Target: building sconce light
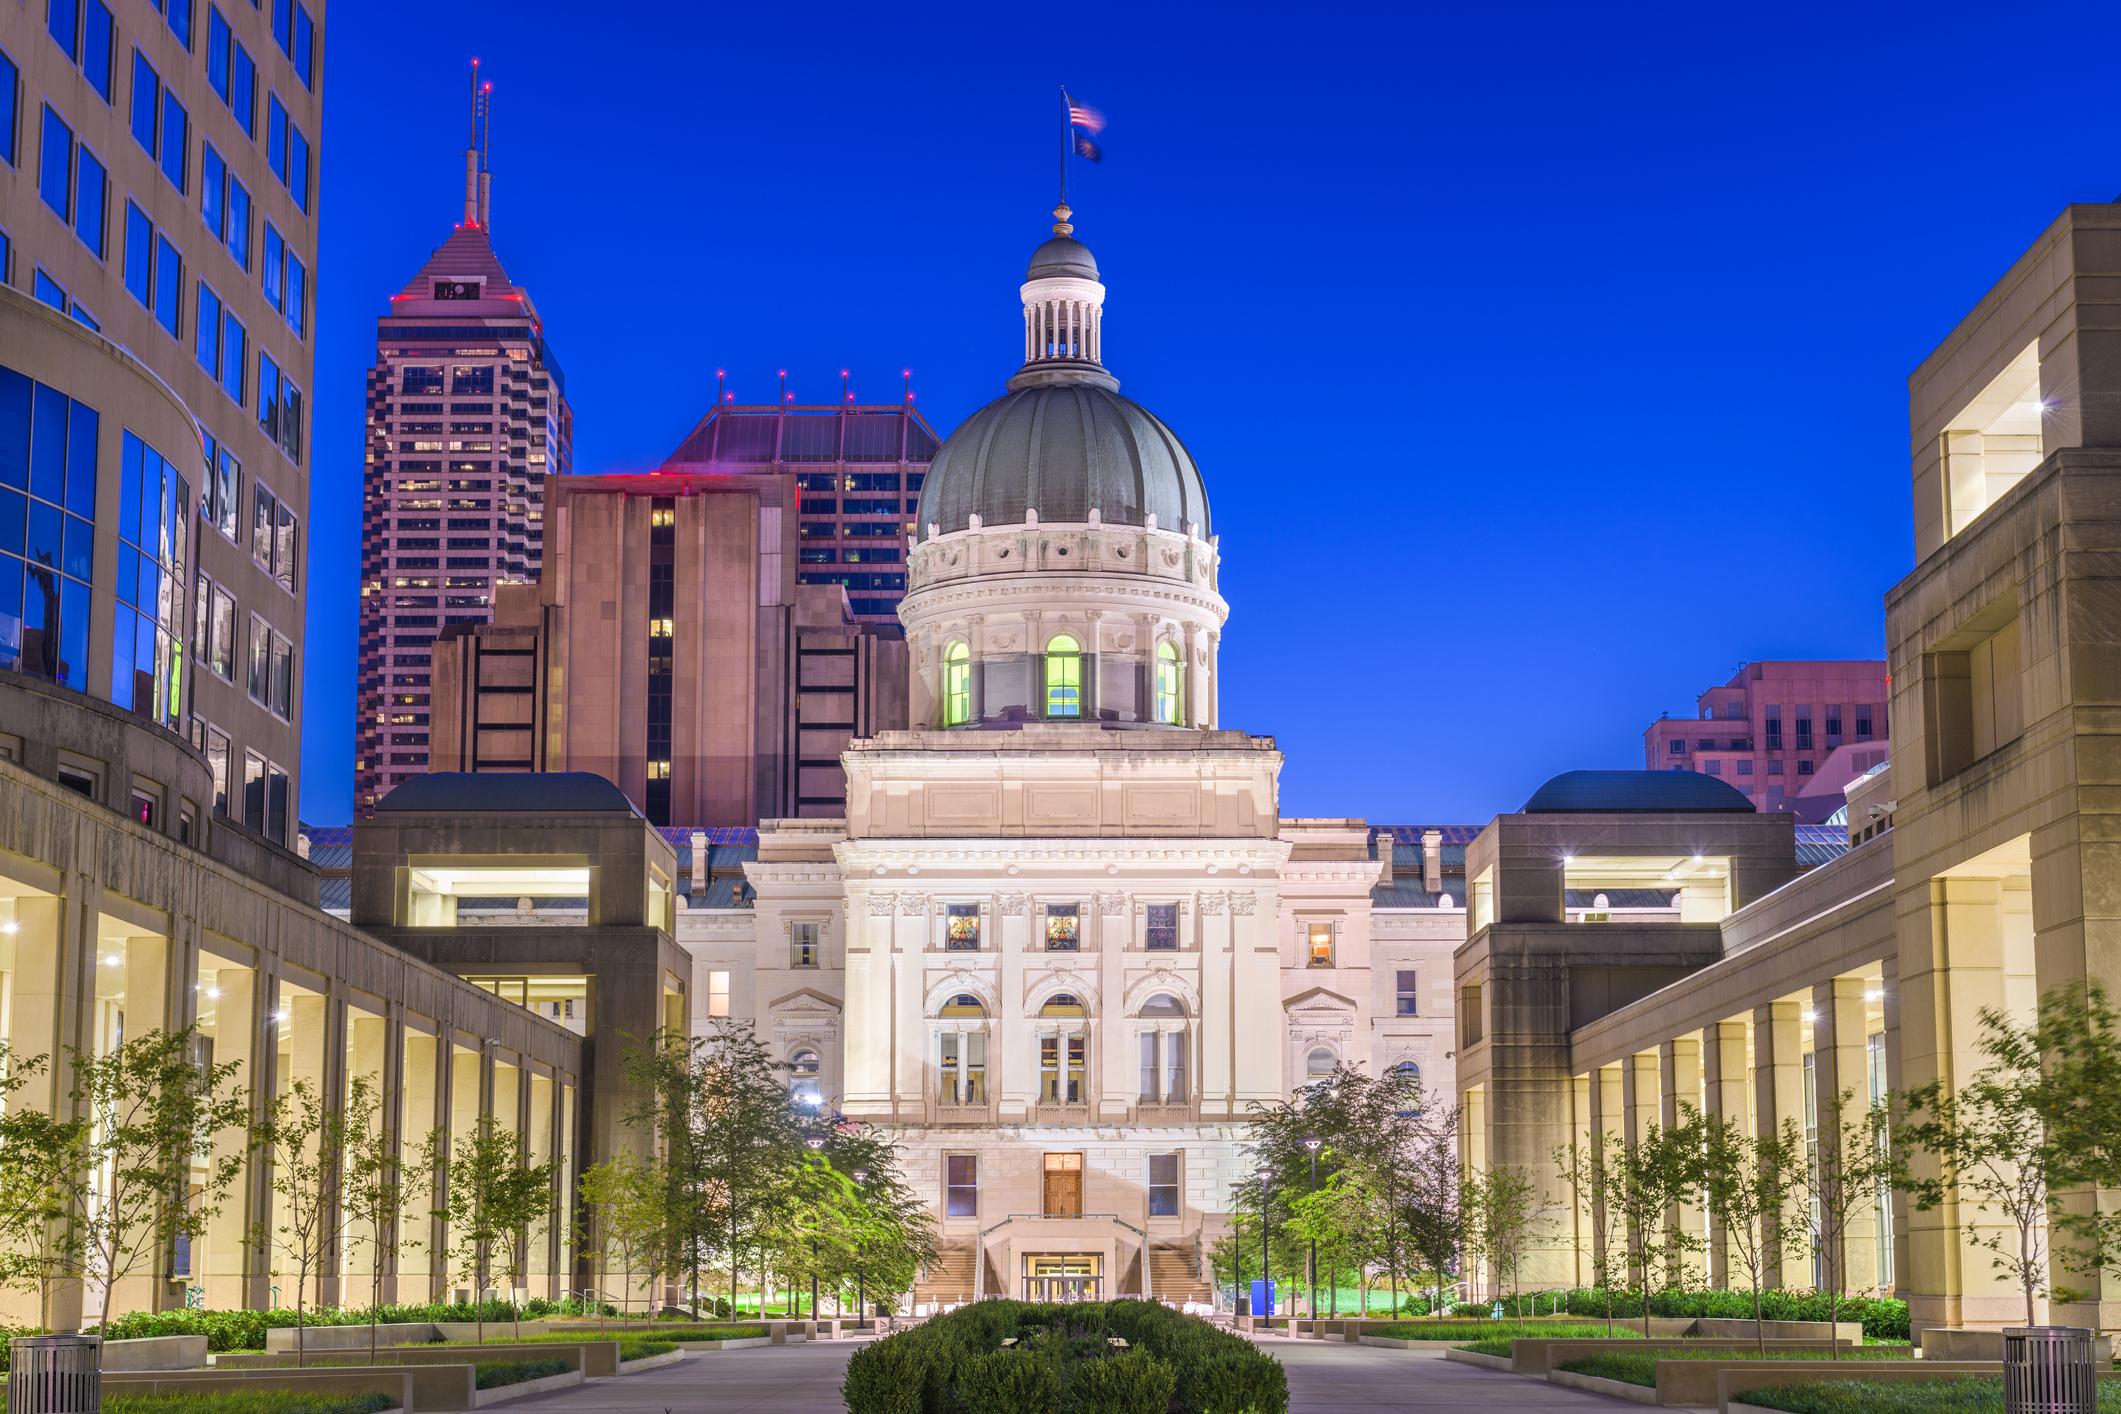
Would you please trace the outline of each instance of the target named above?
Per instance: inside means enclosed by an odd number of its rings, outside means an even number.
[[[1816,1021],[1816,1012],[1807,1010],[1801,1013],[1802,1020],[1809,1023]]]

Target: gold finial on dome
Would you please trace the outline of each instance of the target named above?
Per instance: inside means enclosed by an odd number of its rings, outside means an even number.
[[[1057,222],[1052,228],[1055,235],[1064,237],[1072,234],[1073,228],[1068,219],[1073,213],[1064,200],[1053,210]]]

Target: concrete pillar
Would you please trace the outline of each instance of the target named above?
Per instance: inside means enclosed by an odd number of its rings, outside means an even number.
[[[1753,1062],[1754,1134],[1780,1134],[1786,1121],[1802,1132],[1804,1109],[1801,1051],[1801,1003],[1792,998],[1772,1002],[1755,1009],[1752,1022]],[[1800,1288],[1810,1286],[1810,1263],[1801,1228],[1794,1233],[1787,1231],[1788,1221],[1798,1220],[1794,1212],[1781,1224],[1785,1229],[1780,1276],[1775,1285]]]
[[[438,1041],[434,1035],[409,1028],[405,1031],[400,1110],[404,1210],[403,1231],[419,1240],[416,1247],[401,1246],[396,1253],[400,1301],[433,1300],[438,1292],[440,1263],[434,1257],[439,1222],[428,1215],[436,1198],[434,1174],[419,1161],[419,1153],[439,1128],[442,1097],[439,1092]]]
[[[253,1158],[231,1188],[217,1216],[210,1221],[203,1253],[194,1252],[195,1279],[203,1279],[206,1306],[220,1310],[245,1306],[250,1278],[262,1276],[249,1234],[251,1221],[259,1214],[260,1165]],[[207,975],[214,990],[214,1057],[216,1064],[237,1063],[236,1079],[255,1107],[263,1104],[256,1041],[263,1020],[259,1014],[258,974],[254,969],[222,966]],[[229,1133],[216,1140],[217,1159],[242,1151],[245,1136]]]
[[[1690,1112],[1701,1112],[1701,1041],[1699,1032],[1662,1042],[1658,1054],[1661,1123],[1668,1132],[1686,1123]],[[1706,1213],[1695,1204],[1678,1204],[1667,1215],[1667,1224],[1678,1259],[1688,1271],[1700,1272],[1706,1245]]]
[[[1702,1112],[1737,1126],[1741,1133],[1751,1133],[1754,1123],[1750,1107],[1747,1067],[1747,1023],[1742,1020],[1726,1020],[1704,1029],[1702,1051]],[[1729,1289],[1731,1268],[1724,1229],[1711,1218],[1707,1231],[1709,1284],[1718,1289]]]
[[[1840,976],[1813,986],[1813,1050],[1820,1151],[1826,1153],[1850,1127],[1861,1133],[1869,1107],[1869,1090],[1865,994],[1871,984],[1859,976]],[[1878,1282],[1875,1224],[1867,1209],[1850,1220],[1842,1246],[1827,1269],[1829,1282],[1838,1278],[1843,1291],[1852,1294],[1870,1291]]]
[[[553,1083],[549,1075],[531,1072],[525,1100],[527,1153],[530,1164],[542,1164],[557,1161]],[[559,1223],[555,1212],[530,1232],[525,1281],[535,1295],[554,1300],[559,1295],[558,1236]]]

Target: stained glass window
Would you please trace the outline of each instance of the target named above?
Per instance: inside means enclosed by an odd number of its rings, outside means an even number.
[[[977,951],[980,945],[980,931],[979,908],[977,904],[948,904],[947,923],[947,950]]]
[[[1165,904],[1151,904],[1147,906],[1146,947],[1151,950],[1176,950],[1178,946],[1178,907],[1175,903]]]
[[[1046,944],[1048,950],[1079,950],[1079,929],[1078,904],[1050,904],[1047,909],[1046,930]]]

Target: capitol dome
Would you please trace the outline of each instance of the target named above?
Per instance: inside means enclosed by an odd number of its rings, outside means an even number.
[[[1085,523],[1094,511],[1103,523],[1211,535],[1208,502],[1199,469],[1178,436],[1154,414],[1117,392],[1119,383],[1102,364],[1102,286],[1094,255],[1072,236],[1063,205],[1052,237],[1034,252],[1023,288],[1025,361],[1003,397],[974,413],[944,441],[925,478],[916,519],[923,532],[948,534],[969,529],[975,515],[983,525],[1021,524],[1033,517],[1044,522]]]

